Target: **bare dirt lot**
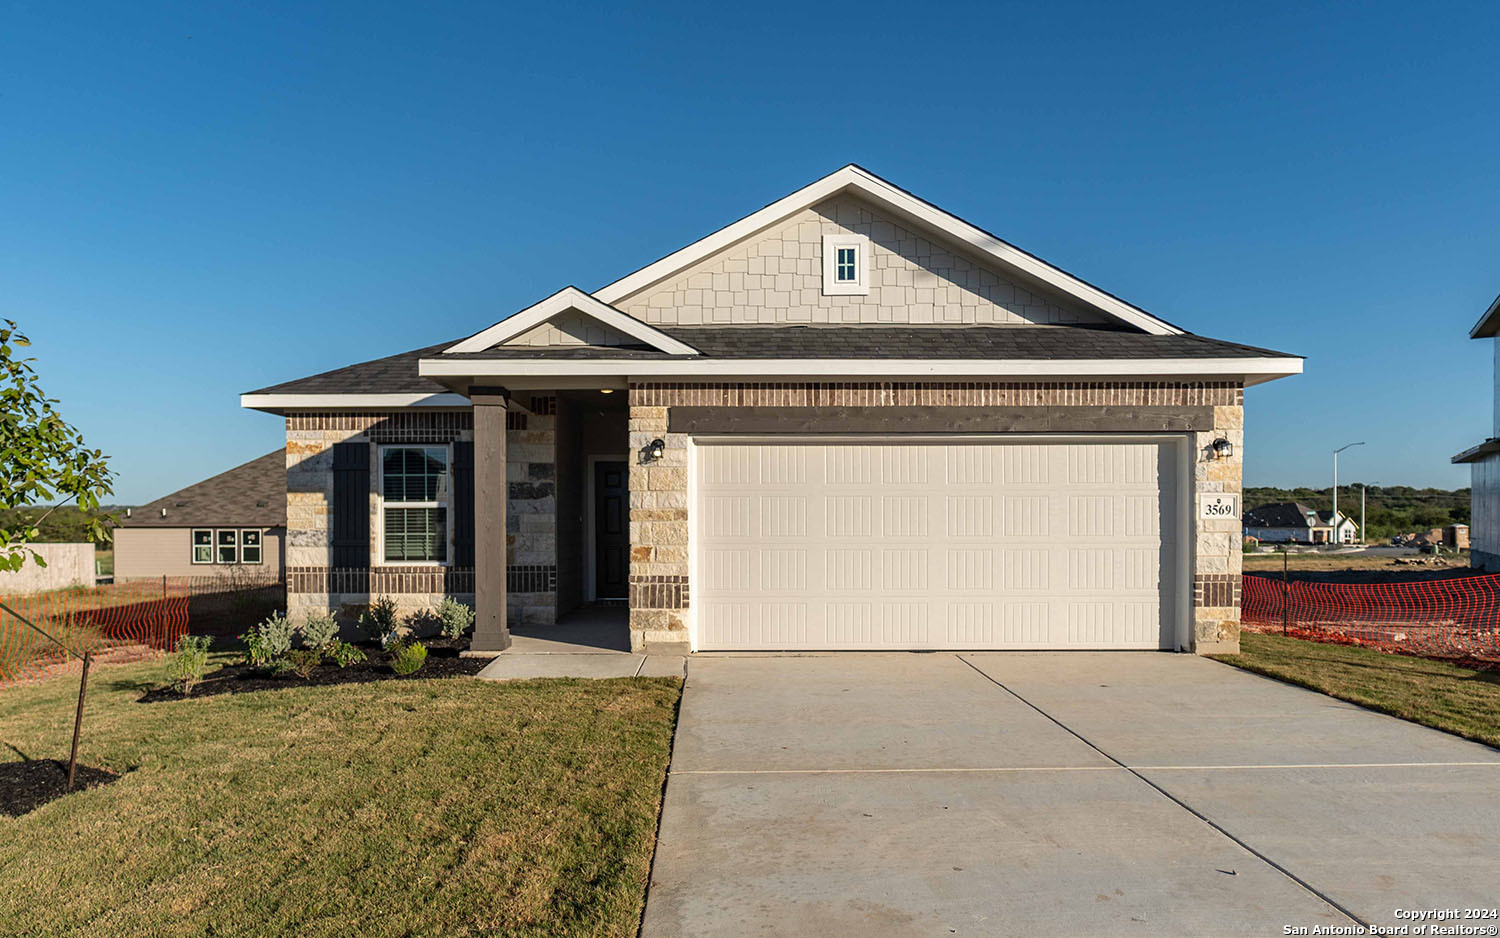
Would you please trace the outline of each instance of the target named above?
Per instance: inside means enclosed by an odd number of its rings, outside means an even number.
[[[1288,553],[1286,560],[1289,579],[1305,581],[1345,583],[1380,583],[1413,582],[1471,576],[1477,573],[1468,566],[1469,560],[1467,553],[1458,554],[1393,556],[1387,552],[1363,552],[1345,553],[1308,551]],[[1283,569],[1283,558],[1281,552],[1244,554],[1244,573],[1279,578]]]

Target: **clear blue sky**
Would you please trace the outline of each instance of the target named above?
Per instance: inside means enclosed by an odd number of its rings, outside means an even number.
[[[570,283],[593,289],[848,162],[854,161],[1191,331],[1307,355],[1307,374],[1248,392],[1247,484],[1326,484],[1332,446],[1367,439],[1343,458],[1344,478],[1391,484],[1467,485],[1448,456],[1488,435],[1490,349],[1465,333],[1500,287],[1500,74],[1492,53],[1500,16],[1489,4],[1238,5],[1084,3],[693,5],[646,8],[473,4],[25,4],[0,2],[0,312],[30,332],[46,389],[116,467],[120,502],[142,502],[279,446],[280,420],[237,408],[241,391],[470,333]]]

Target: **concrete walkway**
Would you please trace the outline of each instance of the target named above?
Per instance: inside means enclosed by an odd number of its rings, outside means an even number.
[[[512,645],[477,674],[480,679],[501,681],[541,678],[605,678],[643,676],[683,676],[685,659],[681,656],[649,656],[630,653],[625,609],[618,607],[587,607],[576,612],[554,626],[520,627],[512,631]]]
[[[644,923],[643,936],[1195,935],[1280,935],[1284,926],[1396,925],[1395,909],[1495,908],[1500,877],[1500,752],[1192,656],[1144,653],[700,656],[690,659]]]

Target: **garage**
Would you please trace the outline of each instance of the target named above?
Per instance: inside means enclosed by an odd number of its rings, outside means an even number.
[[[693,453],[695,647],[700,650],[1145,649],[1178,648],[1186,566],[1182,479],[1186,457],[1182,438],[1097,435],[1090,437],[694,439]]]

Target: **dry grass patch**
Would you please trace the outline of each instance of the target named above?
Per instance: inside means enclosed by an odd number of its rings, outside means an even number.
[[[1478,671],[1445,662],[1391,654],[1365,648],[1312,642],[1283,636],[1243,632],[1240,654],[1213,656],[1216,660],[1298,685],[1418,723],[1494,746],[1500,746],[1500,672]]]
[[[82,761],[124,774],[112,785],[67,796],[20,818],[0,818],[0,933],[17,935],[306,936],[635,935],[644,894],[681,681],[666,679],[566,680],[497,684],[462,678],[300,688],[144,705],[135,700],[164,674],[161,662],[102,670],[91,687]],[[0,759],[65,755],[77,682],[62,679],[0,691]]]

